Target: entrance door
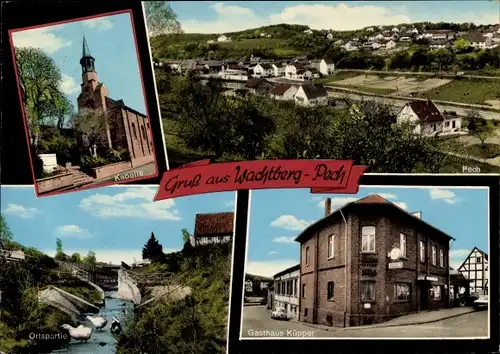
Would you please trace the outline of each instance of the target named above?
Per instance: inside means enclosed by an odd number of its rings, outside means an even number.
[[[429,286],[426,282],[422,282],[420,285],[420,307],[419,309],[420,311],[424,311],[428,310],[429,290]]]

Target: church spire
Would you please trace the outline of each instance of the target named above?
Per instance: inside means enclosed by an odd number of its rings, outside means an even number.
[[[92,56],[86,40],[85,36],[83,36],[82,55],[81,59],[80,60],[80,64],[82,68],[82,74],[89,72],[95,72],[95,60]]]
[[[83,34],[83,43],[82,58],[88,57],[92,57],[90,51],[90,50],[87,43],[85,36]]]

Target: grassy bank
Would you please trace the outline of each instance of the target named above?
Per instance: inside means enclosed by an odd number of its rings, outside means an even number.
[[[164,299],[157,300],[135,314],[131,320],[126,331],[119,340],[117,354],[151,353],[188,354],[194,353],[201,354],[222,354],[226,352],[227,329],[231,264],[231,253],[230,244],[225,245],[208,245],[194,248],[187,246],[180,252],[167,255],[164,265],[156,269],[167,270],[177,269],[176,279],[179,285],[186,286],[192,288],[192,294],[181,300],[171,301]]]
[[[486,143],[482,145],[480,144],[469,145],[466,147],[467,153],[468,151],[469,156],[472,156],[483,159],[489,159],[494,158],[500,155],[500,145],[488,143]]]
[[[100,292],[94,288],[87,284],[83,282],[75,282],[75,284],[70,284],[59,286],[59,288],[71,294],[81,298],[93,304],[101,304],[102,300]]]

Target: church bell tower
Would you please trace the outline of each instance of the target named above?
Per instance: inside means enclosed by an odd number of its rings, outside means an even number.
[[[91,55],[85,36],[83,36],[83,43],[82,56],[80,60],[80,64],[82,69],[82,92],[94,91],[98,84],[98,78],[97,73],[95,70],[95,58]]]

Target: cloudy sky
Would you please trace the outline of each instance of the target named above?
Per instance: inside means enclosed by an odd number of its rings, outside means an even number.
[[[83,35],[85,35],[91,53],[95,59],[96,70],[100,80],[108,88],[110,99],[123,99],[126,105],[142,113],[146,113],[142,84],[131,18],[129,13],[95,18],[83,21],[75,21],[58,25],[49,25],[42,27],[13,32],[12,37],[14,47],[33,47],[42,49],[46,54],[52,58],[61,71],[62,77],[61,88],[76,108],[76,99],[81,90],[80,85],[82,81],[80,61],[82,54],[82,47]]]
[[[293,239],[310,224],[324,217],[324,195],[312,195],[307,189],[285,189],[277,190],[252,191],[249,219],[249,229],[246,273],[267,276],[271,276],[280,271],[299,263],[299,244]],[[371,194],[377,194],[411,212],[421,211],[424,220],[455,238],[450,253],[450,265],[456,269],[468,255],[474,246],[488,253],[488,189],[440,188],[394,188],[360,187],[360,192],[356,195],[332,195],[332,209],[336,209],[344,204]]]
[[[170,2],[172,8],[176,13],[186,33],[222,33],[236,31],[268,25],[283,23],[307,25],[314,29],[352,30],[375,25],[395,25],[399,24],[424,21],[439,22],[473,22],[477,24],[494,24],[499,22],[500,16],[500,2],[496,1],[456,1],[452,3],[445,1],[330,1],[319,2],[315,1],[300,2],[294,1],[279,2],[272,1],[266,2],[262,1],[200,2]]]
[[[153,202],[157,188],[149,186],[128,186],[104,187],[97,190],[74,192],[62,195],[36,198],[32,186],[20,187],[9,187],[1,186],[1,212],[5,217],[16,241],[26,246],[34,247],[50,255],[55,255],[56,238],[62,239],[65,253],[70,254],[78,252],[84,256],[90,250],[96,252],[97,260],[117,264],[121,261],[133,263],[134,258],[142,260],[142,248],[153,231],[162,244],[165,252],[180,250],[183,245],[181,230],[185,228],[193,234],[195,213],[225,212],[234,211],[235,192],[206,194]]]

